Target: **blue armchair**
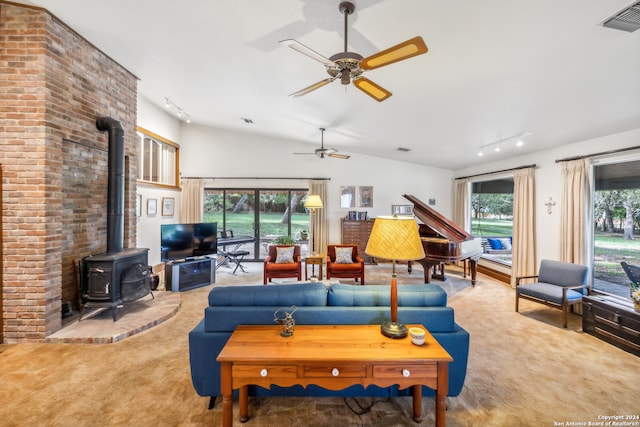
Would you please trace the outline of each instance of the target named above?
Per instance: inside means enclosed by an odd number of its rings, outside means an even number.
[[[539,269],[538,275],[532,276],[522,276],[516,278],[516,288],[515,311],[519,311],[519,299],[523,298],[561,309],[563,313],[563,327],[567,328],[567,315],[569,306],[581,302],[583,296],[588,294],[587,274],[588,268],[582,265],[550,260],[542,260]],[[533,283],[519,284],[524,279],[538,279]]]

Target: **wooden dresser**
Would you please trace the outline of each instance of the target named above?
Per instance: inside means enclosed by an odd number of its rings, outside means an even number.
[[[583,331],[599,338],[633,354],[640,356],[640,313],[634,310],[633,304],[613,297],[593,295],[583,297],[582,309],[583,311]]]
[[[374,221],[373,219],[363,220],[354,220],[342,219],[342,244],[355,244],[358,248],[358,254],[364,259],[365,263],[375,263],[374,259],[366,254],[365,251],[373,225]]]

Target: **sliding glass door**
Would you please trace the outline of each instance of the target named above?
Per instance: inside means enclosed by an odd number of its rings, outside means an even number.
[[[204,222],[218,222],[218,231],[227,230],[233,231],[234,237],[249,236],[255,239],[253,243],[241,245],[239,249],[246,250],[251,254],[244,259],[251,260],[263,260],[267,255],[269,245],[284,242],[292,242],[301,246],[301,252],[304,257],[308,251],[309,214],[304,207],[304,202],[308,193],[308,189],[205,189],[204,212]]]

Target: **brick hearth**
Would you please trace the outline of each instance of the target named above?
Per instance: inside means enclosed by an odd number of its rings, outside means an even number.
[[[141,299],[129,303],[118,309],[118,320],[114,322],[111,313],[111,309],[99,309],[92,312],[87,311],[79,322],[79,315],[77,315],[63,328],[45,339],[46,343],[68,343],[103,344],[116,342],[151,328],[171,318],[179,311],[181,303],[181,293],[175,292],[154,291],[155,300],[149,295]]]

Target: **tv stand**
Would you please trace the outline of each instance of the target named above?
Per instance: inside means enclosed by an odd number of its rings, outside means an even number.
[[[166,265],[165,272],[166,291],[175,291],[184,291],[208,285],[215,282],[215,259],[207,257],[196,257],[196,259],[168,261]]]

